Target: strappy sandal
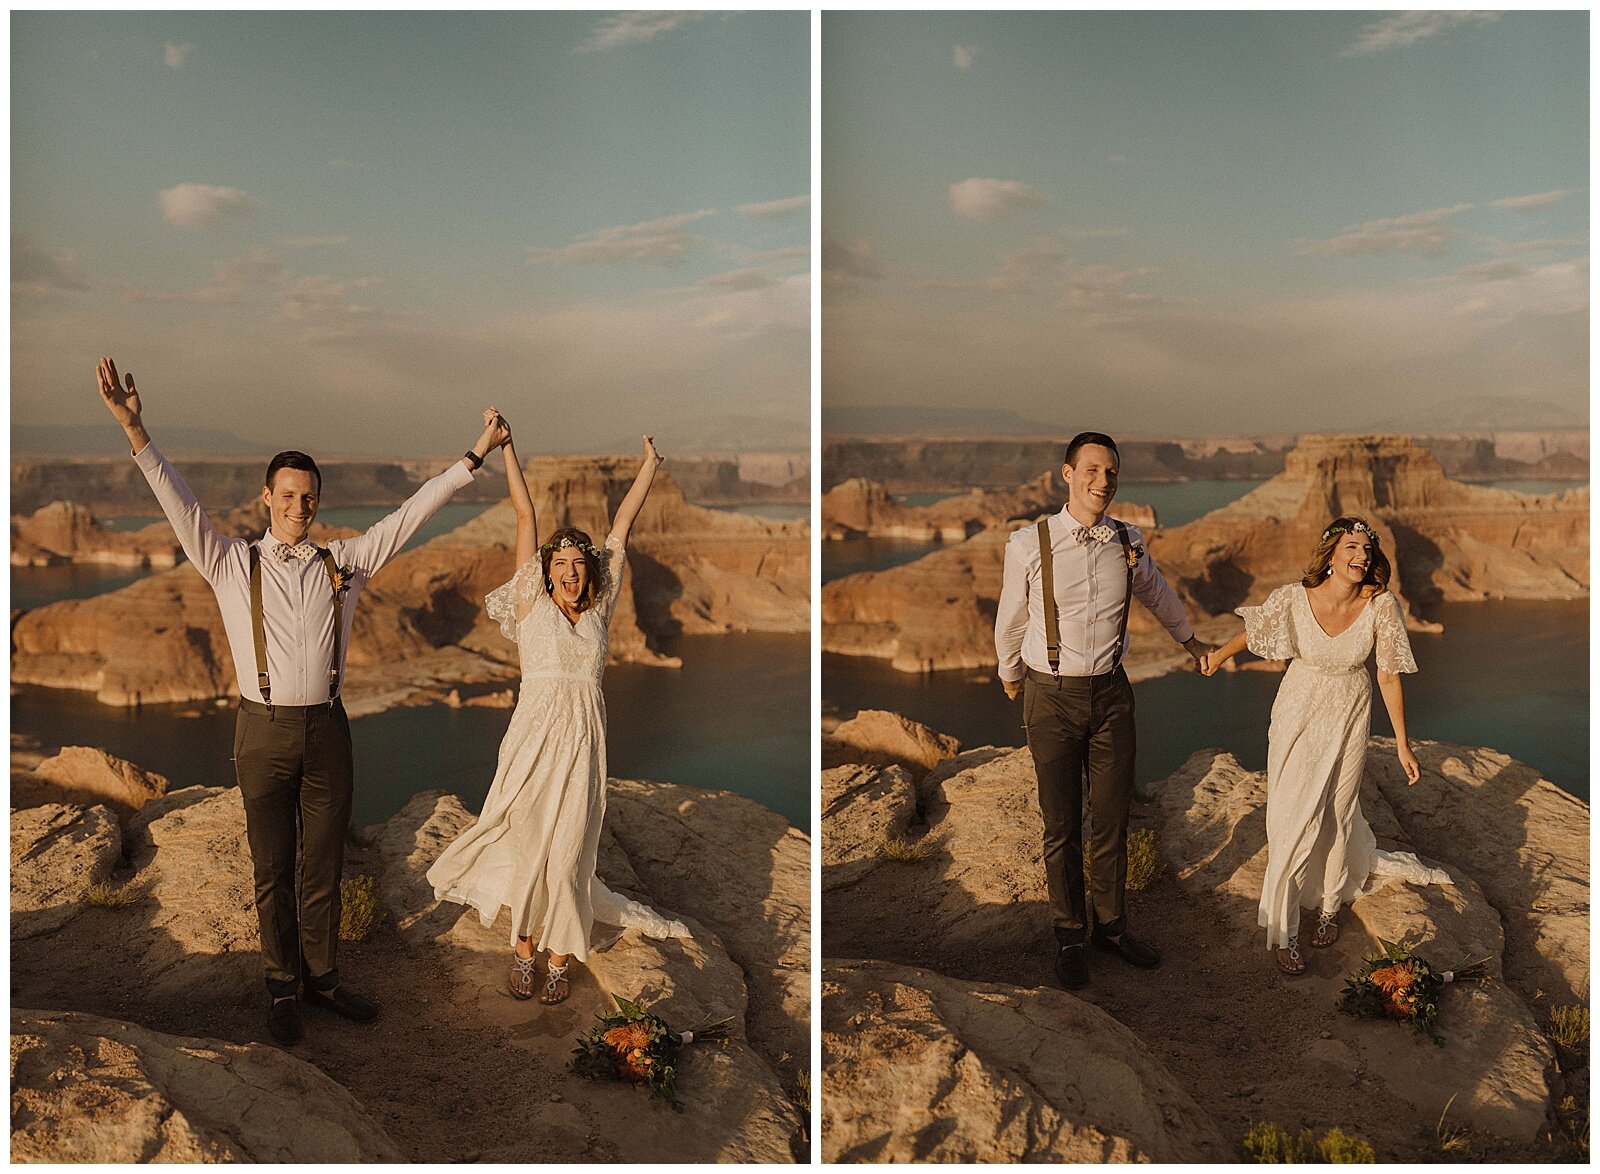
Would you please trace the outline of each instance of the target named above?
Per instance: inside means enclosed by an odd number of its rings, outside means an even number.
[[[548,966],[547,979],[544,992],[540,997],[540,1002],[546,1005],[555,1005],[565,1001],[570,993],[570,983],[567,978],[567,973],[571,966],[570,962],[562,965],[551,964]],[[557,984],[563,984],[558,992]]]
[[[1298,935],[1288,937],[1287,954],[1287,961],[1284,960],[1285,949],[1280,949],[1274,952],[1274,958],[1280,971],[1289,976],[1299,976],[1304,974],[1306,968],[1299,949]]]
[[[508,988],[513,997],[523,1000],[532,998],[534,994],[534,978],[537,966],[537,957],[524,958],[513,951],[513,966],[508,977]]]
[[[1339,939],[1339,929],[1336,918],[1339,910],[1319,912],[1316,929],[1310,943],[1314,948],[1325,948],[1331,946]]]

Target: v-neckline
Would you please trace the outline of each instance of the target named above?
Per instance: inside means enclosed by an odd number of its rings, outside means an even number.
[[[1351,630],[1355,625],[1359,623],[1370,607],[1372,599],[1376,596],[1368,597],[1360,613],[1348,624],[1336,634],[1330,634],[1317,618],[1310,596],[1310,589],[1301,584],[1301,592],[1308,610],[1314,623],[1325,639],[1336,640]]]

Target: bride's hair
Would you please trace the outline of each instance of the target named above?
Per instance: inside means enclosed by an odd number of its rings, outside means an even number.
[[[1315,587],[1329,576],[1333,552],[1344,537],[1353,532],[1363,534],[1368,538],[1370,554],[1368,570],[1362,581],[1363,586],[1372,585],[1376,593],[1385,590],[1391,575],[1391,566],[1381,548],[1379,535],[1364,519],[1354,516],[1342,516],[1332,521],[1324,530],[1313,552],[1301,582],[1304,587]]]
[[[605,581],[605,570],[599,550],[593,545],[589,535],[584,531],[571,527],[565,527],[556,531],[539,549],[544,588],[548,594],[553,594],[553,583],[550,577],[550,569],[553,556],[564,544],[576,547],[583,556],[587,569],[587,581],[577,605],[580,612],[593,606],[598,599]]]

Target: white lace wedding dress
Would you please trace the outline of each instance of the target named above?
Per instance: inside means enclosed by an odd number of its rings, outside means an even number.
[[[1365,663],[1376,647],[1378,669],[1392,673],[1416,672],[1398,600],[1387,590],[1372,597],[1358,619],[1338,635],[1329,637],[1315,618],[1304,586],[1297,582],[1276,589],[1261,605],[1236,609],[1245,622],[1249,650],[1264,659],[1291,660],[1276,697],[1269,727],[1267,825],[1268,861],[1257,921],[1267,930],[1267,949],[1285,947],[1298,929],[1300,908],[1329,910],[1394,881],[1450,884],[1448,873],[1424,866],[1413,854],[1380,852],[1358,801],[1369,732],[1372,691]]]
[[[619,599],[625,558],[621,542],[607,538],[607,565],[598,601],[572,624],[546,592],[539,557],[530,558],[509,581],[486,597],[487,612],[520,648],[522,690],[499,751],[497,771],[477,822],[447,848],[426,874],[439,900],[474,906],[486,928],[509,906],[511,939],[536,935],[536,947],[587,960],[593,922],[638,929],[655,938],[691,937],[686,927],[610,890],[594,873],[606,800],[605,710],[601,682],[607,658],[609,625]]]

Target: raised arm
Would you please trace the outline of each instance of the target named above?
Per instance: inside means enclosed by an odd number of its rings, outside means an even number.
[[[224,564],[227,550],[239,541],[219,534],[184,480],[154,445],[142,422],[142,401],[131,372],[120,376],[112,358],[102,356],[97,367],[97,377],[102,400],[124,431],[135,459],[190,561],[208,582],[214,582]]]
[[[456,491],[472,481],[474,465],[464,456],[440,474],[426,482],[405,502],[362,534],[348,540],[334,540],[340,561],[349,561],[355,569],[370,578],[398,553],[423,525]],[[509,434],[487,424],[470,451],[481,459],[506,440]]]
[[[511,430],[496,408],[490,407],[484,414],[486,428],[493,428],[504,434],[503,455],[505,463],[509,495],[516,517],[515,567],[520,568],[536,553],[538,546],[538,532],[535,508],[528,489],[520,462],[515,452]]]
[[[611,536],[617,539],[618,543],[625,547],[631,527],[648,496],[656,471],[664,462],[654,445],[652,436],[643,436],[643,459],[638,473],[633,484],[619,506],[611,526]]]

